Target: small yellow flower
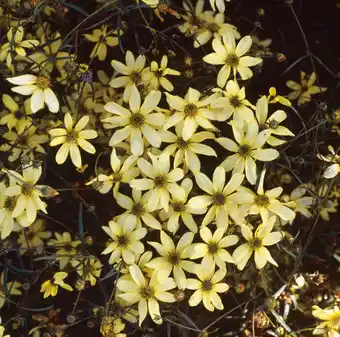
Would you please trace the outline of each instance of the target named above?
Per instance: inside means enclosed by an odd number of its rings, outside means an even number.
[[[22,292],[19,288],[22,286],[21,283],[20,283],[16,281],[11,281],[6,283],[7,287],[7,292],[5,292],[4,281],[4,273],[1,273],[0,276],[0,309],[3,307],[6,301],[6,297],[7,298],[10,296],[18,296],[22,294]]]
[[[215,65],[223,65],[218,74],[217,83],[219,87],[224,87],[232,71],[235,79],[238,72],[243,80],[251,78],[253,74],[249,67],[257,65],[261,63],[263,59],[249,56],[244,56],[250,48],[252,43],[252,40],[250,36],[246,36],[241,39],[236,46],[235,39],[233,35],[227,30],[222,36],[223,44],[220,38],[214,39],[212,45],[214,52],[204,57],[203,60],[207,63]]]
[[[310,75],[308,80],[305,72],[301,71],[300,74],[300,83],[291,80],[286,82],[287,87],[293,90],[288,96],[288,100],[297,100],[298,106],[307,103],[311,100],[311,96],[317,94],[324,92],[329,88],[325,87],[322,87],[314,85],[316,79],[316,75],[314,72]]]
[[[100,276],[102,269],[102,265],[100,261],[95,257],[91,256],[82,260],[72,259],[70,263],[71,263],[72,267],[74,267],[77,273],[81,278],[82,280],[90,282],[91,286],[93,286],[96,284],[97,280]]]
[[[84,34],[84,37],[91,42],[92,42],[96,43],[92,50],[91,55],[90,53],[90,58],[97,57],[99,61],[103,61],[106,59],[107,53],[107,46],[112,47],[114,47],[118,45],[118,39],[116,35],[116,31],[112,30],[107,31],[108,27],[107,25],[102,25],[101,29],[94,29],[92,34]]]
[[[323,335],[327,334],[330,337],[339,337],[340,327],[340,311],[338,306],[334,306],[333,308],[321,309],[319,306],[315,305],[313,307],[312,315],[317,318],[324,321],[318,325],[313,331],[313,335]]]
[[[56,162],[59,164],[63,164],[66,160],[69,154],[71,158],[73,164],[78,168],[82,166],[82,159],[78,145],[84,150],[89,153],[94,154],[96,151],[93,145],[86,140],[89,139],[95,139],[98,135],[95,130],[83,130],[89,122],[89,116],[83,116],[74,126],[74,123],[70,113],[66,113],[64,119],[64,128],[58,128],[52,129],[48,132],[53,138],[50,143],[50,146],[55,146],[63,144],[59,149],[56,155]]]
[[[227,292],[229,288],[228,284],[221,282],[226,274],[226,269],[220,269],[215,271],[215,263],[207,263],[207,260],[204,260],[197,268],[196,273],[199,279],[187,279],[187,288],[195,291],[193,295],[189,298],[189,305],[192,307],[196,306],[202,301],[206,309],[210,311],[214,311],[216,309],[221,310],[225,309],[218,293],[223,293]]]
[[[18,93],[22,95],[28,96],[32,95],[30,99],[30,105],[33,114],[40,110],[44,108],[46,104],[50,112],[55,113],[59,112],[59,102],[57,97],[51,88],[52,84],[50,78],[47,76],[41,75],[39,76],[28,74],[18,76],[5,79],[12,84],[17,85],[11,89],[12,91]]]
[[[73,288],[69,285],[64,282],[64,280],[68,275],[68,273],[64,272],[58,272],[56,273],[55,273],[52,280],[48,280],[43,283],[41,287],[40,292],[44,292],[44,298],[51,296],[53,297],[57,295],[59,286],[66,290],[71,291],[73,291]]]

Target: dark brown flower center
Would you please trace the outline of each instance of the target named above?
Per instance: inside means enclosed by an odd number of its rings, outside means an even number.
[[[269,199],[268,196],[264,195],[257,195],[255,199],[255,204],[256,204],[262,207],[266,207],[269,203]]]
[[[173,265],[177,265],[179,263],[180,259],[180,258],[179,254],[175,251],[171,252],[170,252],[168,256],[168,261]]]
[[[190,142],[186,141],[181,137],[180,136],[177,140],[177,144],[180,150],[181,149],[186,149],[188,147],[189,143]]]
[[[144,212],[145,211],[143,205],[141,203],[137,202],[132,206],[131,213],[134,215],[138,217],[140,217]]]
[[[212,289],[212,284],[210,280],[204,280],[206,281],[202,282],[202,290],[207,291],[211,291]]]
[[[78,139],[78,135],[77,131],[73,130],[72,130],[68,132],[66,136],[66,142],[71,143],[76,143],[77,139]]]
[[[146,286],[140,289],[140,295],[146,299],[151,299],[154,295],[155,292],[154,292],[153,288],[149,286]]]
[[[256,238],[251,239],[249,242],[250,247],[254,250],[262,247],[262,240],[258,238],[254,237]]]
[[[213,32],[218,32],[219,28],[218,24],[214,23],[210,23],[208,24],[208,28],[211,32],[215,33]]]
[[[165,186],[167,181],[166,176],[160,175],[162,176],[158,176],[154,178],[154,182],[156,187],[161,188],[159,187],[163,187]]]
[[[17,199],[17,197],[13,196],[9,196],[8,198],[7,196],[4,202],[4,207],[7,211],[12,212],[14,209],[16,205]]]
[[[142,114],[138,113],[135,113],[131,115],[130,120],[130,124],[135,128],[139,128],[144,124],[145,120],[144,116]]]
[[[226,200],[226,199],[224,195],[225,194],[219,193],[217,193],[213,195],[213,204],[216,205],[221,206],[225,204]]]
[[[218,244],[214,242],[210,242],[208,245],[208,252],[213,255],[214,254],[216,254],[219,249]]]
[[[238,152],[242,157],[246,157],[249,156],[251,148],[250,150],[250,147],[247,145],[240,145],[238,151]]]
[[[180,202],[176,203],[175,203],[172,205],[175,212],[181,212],[185,211],[185,205],[182,203],[178,203]]]
[[[27,183],[23,183],[22,188],[22,194],[27,196],[31,195],[31,194],[33,191],[33,187],[32,185]]]
[[[233,67],[233,68],[238,66],[239,64],[239,57],[235,54],[229,54],[227,57],[226,61],[225,63],[231,67]]]
[[[131,73],[130,76],[131,81],[135,83],[139,83],[141,79],[141,74],[139,72],[135,72],[135,71]]]
[[[189,103],[191,104],[187,104],[184,109],[184,113],[186,116],[187,117],[193,117],[197,114],[198,110],[197,106],[193,104]]]
[[[122,174],[119,172],[114,172],[113,174],[112,172],[111,178],[112,176],[112,180],[114,183],[119,182],[122,180]]]
[[[229,100],[230,104],[235,108],[239,107],[241,104],[241,102],[238,96],[234,95],[236,96],[231,96]]]
[[[118,236],[117,239],[119,246],[124,246],[122,247],[126,246],[129,240],[128,239],[125,235],[120,235],[122,236]]]

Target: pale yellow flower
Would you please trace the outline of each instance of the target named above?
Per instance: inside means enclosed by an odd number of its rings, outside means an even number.
[[[52,85],[49,77],[42,75],[38,76],[29,74],[17,76],[16,77],[6,78],[6,80],[12,84],[17,85],[11,89],[12,91],[18,93],[22,95],[28,96],[32,95],[30,99],[30,105],[33,114],[40,110],[44,108],[46,104],[50,112],[55,113],[59,112],[59,102],[57,97],[51,88]]]
[[[103,230],[111,237],[111,241],[103,252],[101,253],[105,255],[111,253],[109,260],[109,263],[112,264],[118,263],[122,260],[129,265],[135,263],[136,257],[141,255],[144,251],[144,245],[140,240],[148,233],[145,227],[136,228],[136,222],[131,215],[129,216],[118,222],[112,220],[109,222],[109,226],[102,226]]]
[[[157,157],[149,152],[148,154],[151,159],[152,164],[143,158],[140,158],[137,163],[142,173],[146,178],[135,179],[130,182],[130,188],[143,191],[144,190],[148,190],[152,191],[148,201],[148,207],[150,211],[156,210],[162,208],[166,211],[168,211],[170,199],[170,194],[174,197],[178,199],[184,198],[185,192],[183,188],[179,186],[176,182],[182,179],[184,175],[183,169],[177,168],[170,171],[170,157],[166,154],[162,154]]]
[[[232,121],[231,123],[234,137],[237,143],[228,138],[221,137],[216,139],[219,144],[229,151],[236,153],[229,156],[220,164],[227,172],[233,170],[232,174],[245,172],[247,180],[253,185],[256,183],[257,175],[257,168],[255,160],[264,161],[273,161],[279,156],[279,152],[274,149],[262,149],[270,135],[270,130],[264,130],[259,133],[259,127],[255,119],[251,122],[245,124],[243,128],[239,127],[236,122]]]
[[[187,260],[190,256],[191,250],[186,249],[192,244],[194,233],[189,232],[182,235],[176,246],[171,238],[163,231],[160,231],[160,239],[161,243],[148,241],[148,244],[155,248],[160,256],[153,259],[145,265],[155,270],[156,270],[163,279],[167,279],[172,271],[173,272],[173,276],[178,288],[184,290],[186,287],[186,276],[184,270],[191,273],[195,273],[196,269],[195,263]]]
[[[103,267],[99,259],[93,256],[80,260],[78,259],[72,259],[70,263],[71,263],[72,267],[74,267],[77,273],[81,278],[82,280],[90,282],[91,286],[93,286],[96,284],[97,280],[100,276]]]
[[[199,172],[195,175],[197,185],[208,194],[192,197],[187,204],[192,208],[202,209],[211,206],[202,222],[202,226],[206,226],[215,219],[218,228],[227,228],[229,223],[229,214],[236,223],[242,221],[243,217],[240,213],[237,204],[232,199],[233,194],[241,185],[244,179],[244,175],[239,173],[234,173],[228,183],[226,185],[226,172],[222,166],[217,166],[213,175],[213,181],[210,180],[207,175]]]
[[[304,216],[310,218],[312,215],[311,211],[310,213],[310,208],[313,204],[313,199],[315,199],[311,196],[305,196],[305,195],[307,191],[306,187],[302,186],[298,186],[289,194],[291,195],[284,195],[280,198],[285,202],[285,206],[286,206],[294,210],[295,213],[300,213]],[[290,223],[292,222],[291,220]]]
[[[226,273],[226,269],[220,269],[215,271],[215,263],[207,263],[207,260],[204,260],[197,268],[197,272],[198,280],[193,278],[187,279],[187,288],[195,291],[193,295],[189,298],[189,305],[192,307],[196,306],[202,301],[206,309],[210,311],[214,311],[216,309],[221,310],[225,309],[218,293],[223,293],[227,292],[229,288],[228,284],[220,282],[224,279]]]
[[[254,234],[248,226],[244,224],[240,225],[242,234],[244,238],[247,242],[243,244],[236,248],[232,255],[238,269],[243,270],[245,266],[254,252],[255,265],[257,269],[262,269],[268,262],[276,266],[278,266],[276,262],[272,257],[269,251],[265,246],[270,246],[275,244],[282,240],[283,234],[278,231],[272,232],[274,224],[276,220],[276,216],[272,216],[271,218],[264,219],[262,223],[258,226]]]
[[[338,306],[335,306],[332,308],[321,309],[318,305],[313,305],[312,315],[320,320],[324,321],[318,325],[313,331],[313,335],[317,335],[326,334],[330,337],[339,337],[340,325],[340,311]]]
[[[138,266],[133,265],[128,268],[133,281],[130,281],[120,278],[117,283],[117,288],[124,293],[119,295],[121,298],[131,305],[138,303],[139,319],[139,327],[147,316],[148,312],[153,320],[156,324],[161,324],[163,321],[161,315],[158,301],[169,303],[175,302],[176,300],[173,294],[168,291],[176,288],[176,284],[173,279],[168,277],[163,279],[158,275],[157,271],[154,272],[150,280],[145,278]]]
[[[56,162],[59,164],[63,164],[66,160],[69,154],[71,158],[73,164],[78,168],[82,166],[82,160],[79,148],[79,146],[84,150],[89,153],[94,154],[96,151],[93,145],[86,140],[89,139],[95,139],[98,135],[95,130],[83,130],[89,122],[89,116],[83,116],[74,126],[74,123],[70,113],[66,113],[64,117],[64,128],[55,128],[50,130],[49,133],[53,138],[50,143],[50,146],[56,146],[62,144],[58,151],[56,155]]]
[[[91,42],[96,43],[91,52],[90,57],[91,58],[97,57],[99,61],[105,61],[107,54],[107,46],[113,47],[117,46],[119,42],[116,31],[112,30],[107,31],[109,26],[103,24],[100,29],[98,28],[93,30],[92,34],[82,34],[86,39]],[[121,30],[121,35],[123,33]]]
[[[330,144],[328,147],[329,153],[326,157],[320,154],[317,154],[318,158],[330,164],[325,170],[323,174],[323,177],[327,179],[331,179],[335,177],[339,174],[340,170],[340,155],[336,153],[335,153],[334,149]]]
[[[250,48],[252,43],[252,40],[250,36],[246,36],[241,39],[236,46],[235,39],[233,35],[227,30],[223,35],[222,40],[219,38],[214,39],[212,45],[214,52],[204,57],[203,60],[207,63],[215,65],[223,65],[218,74],[217,83],[219,87],[224,87],[232,71],[235,79],[238,72],[243,80],[251,78],[253,74],[249,67],[257,65],[261,63],[263,59],[249,56],[244,56]]]
[[[57,295],[59,286],[69,291],[73,291],[73,289],[70,285],[65,283],[64,280],[68,275],[68,273],[64,272],[59,272],[55,273],[52,280],[48,280],[43,283],[41,287],[40,292],[44,292],[44,298],[51,296],[53,297]]]
[[[126,334],[121,332],[123,331],[125,327],[125,323],[123,323],[121,319],[117,316],[104,316],[102,322],[101,321],[100,331],[103,336],[104,337],[126,337]]]

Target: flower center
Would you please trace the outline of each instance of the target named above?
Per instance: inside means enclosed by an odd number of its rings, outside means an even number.
[[[223,196],[225,195],[221,193],[217,193],[213,195],[213,204],[220,206],[224,205],[226,200],[225,196]]]
[[[279,123],[275,120],[271,120],[269,124],[269,127],[273,129],[277,129],[277,128],[279,125]]]
[[[33,186],[27,183],[23,183],[22,188],[22,194],[28,196],[30,196],[32,194],[33,190]]]
[[[163,76],[163,72],[159,70],[158,70],[154,72],[155,77],[159,79],[160,78]]]
[[[177,202],[179,203],[176,203],[172,204],[172,206],[175,212],[181,212],[185,211],[185,205],[181,203]]]
[[[211,241],[208,245],[208,252],[212,255],[216,254],[218,252],[219,248],[217,243],[212,241],[212,243]]]
[[[156,187],[161,188],[159,187],[164,187],[166,185],[167,179],[166,181],[166,176],[157,176],[156,178],[155,176],[154,182]]]
[[[125,235],[120,235],[122,236],[118,236],[117,239],[119,246],[123,246],[122,247],[126,246],[129,240],[128,239]]]
[[[250,153],[250,149],[251,150],[249,146],[247,145],[240,145],[238,151],[238,152],[240,155],[240,156],[244,157],[248,157]]]
[[[7,196],[4,202],[4,207],[7,211],[12,212],[14,209],[16,205],[17,199],[17,197],[13,196],[9,196],[8,198]]]
[[[43,90],[51,87],[51,82],[49,78],[45,76],[39,76],[36,81],[36,85],[38,88]]]
[[[146,286],[140,289],[140,295],[146,299],[150,299],[154,296],[154,292],[153,288],[149,286]]]
[[[143,115],[139,113],[135,113],[131,115],[130,120],[130,124],[135,128],[140,128],[144,123],[145,119]]]
[[[111,178],[112,176],[112,180],[114,183],[119,182],[122,180],[122,174],[119,172],[114,172],[113,174],[112,172]]]
[[[256,204],[262,207],[266,207],[269,203],[269,199],[268,196],[264,195],[257,195],[255,199],[255,204]]]
[[[139,217],[144,213],[144,208],[142,204],[137,202],[138,203],[136,203],[132,206],[131,213],[136,216]]]
[[[186,149],[188,147],[189,143],[190,142],[186,141],[181,137],[180,136],[177,140],[177,144],[180,150],[181,149]]]
[[[241,104],[241,102],[238,96],[231,96],[229,101],[231,105],[235,108],[239,107]]]
[[[250,247],[254,250],[255,250],[262,247],[263,246],[262,244],[262,240],[258,238],[254,237],[256,238],[251,239],[249,242]]]
[[[187,104],[184,109],[184,113],[186,116],[187,117],[193,117],[197,114],[198,110],[197,106],[193,104],[189,103],[191,104]]]
[[[239,64],[239,57],[235,54],[229,54],[226,59],[225,63],[231,67],[237,67]]]
[[[66,142],[71,143],[76,143],[78,137],[78,133],[74,130],[70,131],[69,131],[66,136]]]
[[[211,291],[212,289],[212,284],[210,280],[206,280],[202,282],[202,290],[205,291]]]
[[[136,83],[140,82],[141,78],[141,74],[138,72],[133,71],[130,75],[130,78],[132,82]]]
[[[210,23],[208,24],[208,28],[211,32],[215,33],[213,32],[218,32],[219,28],[218,24],[214,23]]]
[[[179,263],[180,259],[179,254],[175,251],[171,252],[170,252],[168,256],[168,261],[173,265],[177,265]]]

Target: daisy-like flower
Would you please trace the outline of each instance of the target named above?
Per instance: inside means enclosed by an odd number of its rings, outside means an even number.
[[[278,231],[272,232],[274,224],[276,220],[276,215],[269,218],[265,218],[261,224],[257,228],[254,234],[253,234],[251,229],[245,224],[240,225],[242,234],[244,238],[247,242],[243,244],[236,248],[232,255],[238,269],[243,270],[248,261],[254,252],[254,256],[255,264],[257,269],[262,269],[268,262],[276,266],[278,266],[275,260],[274,260],[266,246],[270,246],[275,244],[282,240],[283,236],[281,232]]]
[[[151,159],[152,164],[143,158],[140,158],[137,163],[143,175],[148,178],[135,179],[130,182],[130,188],[143,191],[144,190],[151,190],[148,202],[148,209],[151,211],[162,208],[167,212],[169,207],[170,195],[177,199],[183,199],[185,195],[185,190],[176,183],[176,182],[182,179],[184,175],[183,169],[177,168],[170,171],[170,157],[166,154],[162,154],[157,157],[149,152],[148,154]]]
[[[142,76],[142,72],[145,66],[146,59],[144,55],[139,55],[135,60],[135,58],[131,51],[127,51],[125,57],[126,65],[116,60],[112,60],[111,63],[112,66],[118,73],[124,75],[115,78],[110,81],[109,85],[114,88],[119,88],[124,87],[123,101],[128,102],[131,94],[131,90],[135,85],[135,87],[142,83],[143,83]]]
[[[189,305],[193,307],[198,305],[202,301],[206,309],[210,311],[214,311],[216,309],[221,310],[225,309],[218,293],[223,293],[227,292],[229,288],[228,284],[221,282],[226,274],[226,269],[220,269],[215,271],[215,263],[207,263],[207,260],[202,260],[201,265],[198,266],[196,274],[198,277],[198,279],[192,279],[194,278],[187,279],[187,288],[195,291],[189,300]]]
[[[10,96],[6,94],[2,94],[2,101],[4,105],[7,110],[5,110],[5,114],[0,120],[0,125],[4,125],[6,124],[10,132],[14,127],[18,133],[22,133],[26,129],[32,124],[32,119],[30,116],[32,113],[29,108],[29,100],[25,100],[24,104],[20,107],[14,99]]]
[[[202,264],[207,265],[215,264],[221,269],[226,269],[226,263],[235,263],[230,253],[225,249],[236,244],[239,240],[236,235],[229,235],[225,236],[226,230],[225,228],[217,228],[213,235],[212,231],[207,227],[202,227],[200,230],[200,236],[204,243],[196,243],[192,245],[190,254],[190,258],[195,259],[199,258],[203,258]]]
[[[44,247],[44,240],[49,239],[53,234],[49,231],[45,231],[45,221],[42,219],[37,219],[31,226],[22,230],[19,234],[17,241],[20,246],[20,254],[23,254],[27,252],[27,250],[33,249],[39,247]]]
[[[232,174],[245,172],[247,180],[253,185],[256,183],[257,175],[257,168],[255,160],[264,161],[273,161],[279,156],[279,152],[274,149],[262,149],[270,135],[270,130],[264,130],[259,133],[259,127],[255,119],[253,121],[246,124],[242,128],[232,121],[231,123],[234,136],[237,143],[230,139],[222,137],[215,140],[228,151],[236,153],[229,156],[220,164],[228,172],[233,170]],[[243,132],[245,128],[247,132]]]
[[[119,218],[124,217],[131,216],[133,220],[131,221],[136,221],[137,227],[138,229],[143,224],[151,228],[155,229],[160,230],[162,227],[160,223],[152,214],[148,207],[148,201],[151,193],[147,192],[143,196],[141,190],[132,189],[132,199],[129,197],[118,192],[115,197],[116,200],[119,206],[127,210],[119,216]]]
[[[25,96],[31,96],[30,101],[30,106],[33,114],[40,110],[44,108],[46,104],[50,112],[55,113],[59,112],[59,102],[57,97],[51,88],[52,85],[49,77],[44,75],[37,76],[30,74],[24,74],[26,75],[15,76],[17,77],[6,78],[6,80],[12,84],[17,85],[11,89],[12,91]]]
[[[287,136],[295,136],[289,129],[279,124],[287,118],[287,114],[282,110],[276,110],[268,119],[268,102],[266,96],[262,96],[257,102],[256,107],[256,117],[260,127],[260,129],[268,129],[271,131],[271,135],[267,138],[267,143],[272,146],[278,146],[283,144],[287,141],[276,138],[272,135]]]
[[[71,263],[72,267],[74,267],[77,273],[81,278],[84,281],[89,281],[92,287],[96,284],[97,280],[100,276],[102,269],[103,266],[99,260],[99,259],[93,256],[88,257],[82,260],[72,259],[70,263]]]
[[[83,130],[89,122],[89,116],[83,116],[74,126],[74,123],[70,113],[66,113],[64,119],[64,128],[55,128],[50,130],[49,133],[53,138],[50,143],[50,146],[56,146],[62,144],[58,151],[56,155],[56,162],[59,164],[63,164],[66,160],[69,154],[71,158],[73,165],[78,168],[82,166],[82,159],[78,145],[84,150],[89,153],[94,154],[96,151],[93,145],[86,140],[89,139],[95,139],[98,135],[95,130]]]
[[[260,179],[256,194],[248,188],[241,186],[239,190],[231,199],[241,202],[245,205],[249,204],[248,214],[260,214],[263,222],[269,217],[269,212],[273,213],[277,215],[281,218],[286,221],[292,221],[295,217],[295,212],[286,206],[277,199],[283,193],[283,187],[278,187],[265,191],[263,187],[266,170],[263,170]]]
[[[37,211],[41,210],[47,215],[46,204],[40,199],[45,196],[45,191],[51,188],[49,186],[41,185],[36,185],[41,176],[42,172],[42,166],[36,167],[30,162],[26,164],[22,164],[23,169],[22,171],[22,175],[15,171],[5,169],[5,173],[12,178],[15,183],[10,186],[5,192],[7,197],[17,197],[16,205],[12,213],[13,217],[17,219],[22,226],[26,227],[30,225],[36,220]]]
[[[167,226],[167,230],[174,234],[176,233],[179,228],[179,224],[180,218],[188,229],[193,233],[197,233],[198,228],[192,214],[205,214],[207,210],[206,208],[191,207],[187,204],[187,200],[190,193],[193,187],[193,183],[191,179],[185,178],[181,183],[181,187],[185,190],[185,195],[183,199],[175,199],[173,196],[170,201],[168,212],[166,212],[163,210],[160,211],[160,215],[161,219],[168,219]]]
[[[28,40],[23,40],[24,36],[24,29],[22,25],[18,27],[14,27],[9,29],[7,33],[7,40],[9,41],[3,44],[0,50],[0,62],[6,61],[7,67],[9,68],[11,67],[13,58],[11,54],[15,52],[18,55],[22,57],[26,56],[26,49],[31,49],[39,45],[39,41],[34,39]]]
[[[106,59],[107,53],[107,46],[112,47],[114,47],[118,45],[118,38],[116,35],[116,31],[112,30],[106,31],[108,30],[108,26],[106,25],[102,25],[101,29],[97,29],[99,28],[93,30],[92,34],[83,34],[84,37],[89,41],[95,43],[95,46],[94,46],[90,55],[90,58],[94,58],[97,57],[99,61],[103,61]]]
[[[109,264],[114,264],[120,262],[122,258],[122,260],[128,265],[132,264],[136,261],[136,257],[141,255],[144,251],[144,245],[140,240],[148,233],[145,227],[136,228],[136,223],[131,216],[126,218],[122,221],[116,222],[112,220],[109,222],[109,226],[102,226],[103,230],[110,236],[111,240],[102,254],[106,255],[111,253],[109,260]]]
[[[68,273],[64,272],[59,272],[55,273],[52,279],[53,280],[48,280],[43,283],[41,287],[40,292],[44,292],[44,298],[51,296],[53,297],[57,295],[59,286],[66,290],[71,291],[73,291],[73,288],[68,284],[64,282],[64,280],[68,275]]]
[[[220,109],[216,114],[216,120],[221,121],[225,121],[233,115],[233,120],[242,126],[246,122],[250,121],[254,119],[254,115],[252,110],[253,106],[246,98],[245,87],[240,88],[236,80],[229,80],[226,85],[225,91],[222,91],[223,96],[218,98],[211,103],[211,107],[215,109]]]
[[[174,85],[164,76],[170,75],[174,76],[178,76],[181,74],[179,71],[169,68],[167,68],[168,64],[168,58],[165,54],[161,60],[160,66],[156,61],[152,61],[150,67],[143,70],[142,75],[142,80],[148,83],[151,90],[158,90],[160,86],[164,89],[170,92],[174,90]]]
[[[317,154],[318,158],[330,164],[325,170],[323,174],[323,177],[327,179],[331,179],[335,177],[339,174],[340,170],[340,156],[336,152],[335,154],[334,148],[330,145],[329,144],[328,149],[330,153],[326,156],[320,155],[322,154]]]
[[[108,193],[113,186],[113,195],[116,196],[118,192],[121,183],[129,183],[133,179],[137,177],[140,171],[135,165],[138,157],[132,155],[127,158],[123,161],[117,156],[115,147],[113,149],[110,158],[110,162],[113,173],[109,175],[101,174],[85,184],[86,185],[94,185],[94,188],[103,194]]]
[[[11,281],[6,283],[7,287],[7,291],[5,293],[4,278],[4,273],[1,273],[0,276],[0,309],[3,307],[6,301],[6,297],[7,298],[11,296],[19,296],[23,293],[22,292],[19,288],[21,288],[22,284],[16,281]]]
[[[215,151],[212,147],[201,143],[205,140],[210,139],[214,139],[215,137],[214,133],[206,131],[195,133],[188,139],[186,140],[183,139],[183,121],[182,121],[175,125],[176,134],[173,133],[167,130],[162,132],[161,135],[162,142],[171,143],[162,152],[170,155],[174,155],[174,166],[175,168],[184,163],[184,167],[185,172],[188,169],[195,173],[200,171],[201,165],[200,160],[198,155],[202,155],[218,157]]]
[[[202,226],[206,226],[216,218],[217,227],[223,228],[227,228],[229,223],[228,215],[230,215],[236,223],[242,221],[242,217],[240,215],[237,204],[230,198],[233,194],[241,185],[244,179],[244,175],[239,173],[234,173],[227,184],[225,184],[226,176],[226,172],[222,166],[218,166],[215,170],[213,176],[213,182],[205,174],[198,172],[195,177],[196,178],[196,182],[200,188],[208,194],[204,195],[196,196],[190,199],[188,203],[189,207],[198,209],[205,208],[211,205],[209,210],[202,222]]]
[[[328,337],[339,337],[340,325],[340,311],[338,306],[335,306],[332,308],[321,309],[318,305],[313,305],[312,315],[318,319],[324,321],[316,326],[313,332],[313,335],[324,335],[327,333]]]
[[[105,110],[117,116],[106,118],[102,120],[105,128],[110,128],[123,127],[121,130],[115,131],[110,140],[109,145],[114,147],[114,146],[128,138],[131,146],[131,151],[133,155],[140,156],[143,154],[146,140],[154,147],[159,148],[161,144],[161,136],[157,130],[163,126],[165,118],[163,114],[158,112],[154,112],[160,101],[161,97],[161,91],[153,91],[148,94],[141,105],[141,96],[136,86],[132,86],[131,93],[129,100],[129,110],[114,102],[110,102],[105,105]]]
[[[154,272],[150,280],[146,279],[138,266],[134,265],[129,267],[129,272],[133,281],[131,281],[120,278],[117,283],[117,288],[124,293],[118,296],[131,305],[138,303],[139,321],[139,327],[149,313],[153,321],[157,324],[161,324],[163,321],[161,317],[159,305],[158,301],[169,303],[175,302],[176,300],[173,294],[168,291],[177,287],[174,279],[167,277],[164,279],[159,275],[157,271]]]
[[[169,117],[164,126],[164,131],[183,120],[184,122],[183,127],[182,136],[185,141],[192,137],[199,125],[204,129],[215,130],[214,125],[209,121],[211,114],[209,107],[212,101],[216,98],[216,94],[201,98],[201,94],[197,89],[189,88],[184,98],[166,93],[165,92],[169,108],[175,111],[173,115]]]
[[[288,94],[288,100],[297,100],[297,105],[299,106],[303,104],[307,103],[311,100],[311,96],[317,94],[327,91],[329,89],[326,87],[321,87],[314,84],[316,80],[316,75],[314,72],[308,77],[305,72],[301,71],[300,74],[300,83],[290,80],[286,82],[287,87],[294,91]]]
[[[81,240],[75,240],[73,241],[71,236],[69,232],[65,232],[61,234],[55,231],[54,236],[55,234],[55,239],[53,239],[49,240],[48,245],[48,246],[53,247],[56,249],[56,258],[59,262],[59,267],[61,270],[65,268],[68,263],[69,263],[73,256],[77,254],[78,249],[76,248],[81,244]]]
[[[243,81],[252,77],[253,73],[249,67],[257,65],[261,63],[263,59],[249,56],[244,56],[250,48],[252,43],[252,40],[250,36],[246,36],[241,39],[236,46],[234,35],[227,31],[223,34],[222,41],[218,38],[214,39],[212,45],[214,52],[204,57],[203,60],[207,63],[215,65],[223,65],[218,74],[217,81],[218,86],[222,88],[225,86],[231,72],[233,72],[234,79],[237,73],[239,73]]]
[[[179,289],[184,290],[186,287],[186,276],[184,270],[194,274],[196,270],[196,264],[187,260],[190,256],[191,250],[186,249],[192,244],[194,233],[185,233],[180,239],[176,246],[171,238],[163,231],[161,231],[160,236],[161,243],[157,242],[149,242],[147,243],[156,249],[160,256],[155,258],[149,262],[146,266],[155,270],[157,270],[160,276],[165,279],[169,277],[171,271],[173,271],[174,279]]]

